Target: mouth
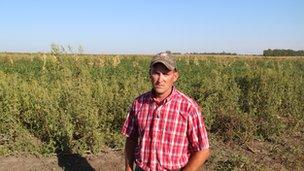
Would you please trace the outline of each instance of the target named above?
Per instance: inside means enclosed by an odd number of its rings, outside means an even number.
[[[163,88],[163,86],[161,85],[156,85],[153,87],[158,88]]]

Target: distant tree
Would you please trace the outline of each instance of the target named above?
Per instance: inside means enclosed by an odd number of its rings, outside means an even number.
[[[297,51],[289,49],[268,49],[263,51],[263,56],[304,56],[304,52],[303,54],[304,51],[302,50]]]
[[[171,54],[171,51],[167,50],[166,52],[167,54]]]

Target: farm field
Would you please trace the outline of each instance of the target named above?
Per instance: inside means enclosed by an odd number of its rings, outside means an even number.
[[[76,158],[83,167],[90,167],[100,170],[106,169],[118,170],[122,169],[123,159],[122,153],[124,138],[120,133],[120,129],[132,100],[142,93],[150,90],[148,71],[150,56],[146,55],[87,55],[28,53],[0,53],[0,161],[3,165],[0,170],[9,169],[10,165],[21,163],[29,158],[33,161],[45,161],[40,165],[29,168],[29,170],[58,170],[71,167],[68,163]],[[209,136],[212,154],[205,166],[206,170],[304,170],[304,164],[304,57],[273,57],[269,58],[260,56],[213,56],[177,55],[177,63],[180,74],[176,87],[190,96],[198,102],[202,108]],[[16,170],[25,168],[22,166]]]

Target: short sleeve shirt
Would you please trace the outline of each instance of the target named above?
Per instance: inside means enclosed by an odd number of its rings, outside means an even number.
[[[138,143],[135,149],[135,161],[138,166],[144,170],[172,170],[181,168],[186,165],[190,157],[191,153],[209,148],[209,144],[206,130],[203,118],[199,106],[190,98],[173,87],[172,93],[164,100],[159,104],[154,101],[152,91],[146,93],[136,98],[132,105],[121,131],[126,137],[137,135],[138,137]]]

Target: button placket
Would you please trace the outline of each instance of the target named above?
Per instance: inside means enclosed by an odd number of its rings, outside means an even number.
[[[158,140],[159,133],[159,129],[160,115],[160,111],[162,107],[162,105],[157,105],[156,103],[156,107],[153,112],[153,124],[152,137],[153,135],[152,141],[152,145],[154,152],[154,156],[153,154],[154,161],[158,160],[156,152],[158,151],[157,144],[156,140]]]

